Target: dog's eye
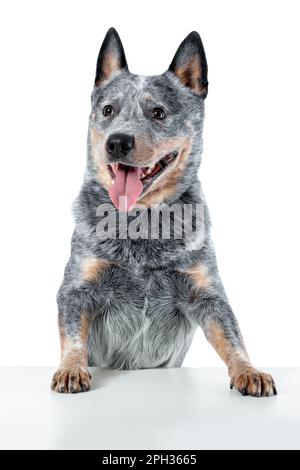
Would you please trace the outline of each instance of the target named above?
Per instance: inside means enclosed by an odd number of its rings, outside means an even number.
[[[162,108],[158,107],[155,107],[152,111],[152,117],[156,119],[164,119],[166,117],[166,113],[165,112]]]
[[[112,116],[114,111],[113,112],[113,107],[110,105],[106,105],[105,107],[104,105],[103,111],[103,115],[106,117]]]

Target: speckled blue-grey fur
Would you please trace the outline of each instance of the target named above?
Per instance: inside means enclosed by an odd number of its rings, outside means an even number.
[[[58,297],[60,322],[67,336],[77,335],[82,312],[88,312],[91,318],[88,347],[90,365],[122,369],[131,369],[180,366],[191,343],[196,328],[202,326],[205,333],[212,320],[219,324],[229,342],[238,350],[243,350],[244,346],[237,323],[227,300],[218,272],[214,250],[210,237],[210,223],[207,208],[197,175],[202,156],[202,137],[204,114],[204,100],[207,90],[207,76],[202,77],[205,94],[201,95],[182,83],[173,72],[176,63],[162,75],[150,77],[140,77],[129,72],[115,33],[111,31],[106,40],[112,53],[120,57],[120,72],[102,86],[95,86],[92,95],[92,109],[89,128],[86,172],[82,188],[74,206],[75,228],[72,240],[72,249]],[[102,186],[97,177],[97,169],[91,153],[91,128],[102,131],[106,135],[119,132],[142,136],[153,146],[162,140],[180,136],[190,138],[192,145],[184,170],[177,184],[176,191],[164,204],[205,204],[204,228],[204,243],[197,246],[197,240],[187,237],[181,239],[139,240],[100,240],[95,231],[100,220],[95,211],[100,204],[111,202],[106,189]],[[84,281],[81,274],[81,260],[89,257],[104,259],[112,262],[97,282]],[[208,287],[204,289],[196,285],[184,272],[199,261],[206,266],[210,282]],[[196,51],[194,42],[198,40],[194,32],[177,53],[176,61],[183,61]],[[164,125],[149,118],[152,107],[159,104],[168,109],[169,115]],[[117,118],[108,121],[102,114],[103,106],[112,103],[118,111]],[[207,64],[201,55],[202,67]],[[99,80],[101,80],[101,71],[97,70]],[[145,94],[152,99],[145,100]]]

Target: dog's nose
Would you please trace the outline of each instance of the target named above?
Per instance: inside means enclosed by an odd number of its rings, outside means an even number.
[[[125,134],[117,133],[115,133],[110,136],[107,141],[106,146],[107,152],[114,158],[120,158],[125,156],[133,149],[134,145],[134,136]]]

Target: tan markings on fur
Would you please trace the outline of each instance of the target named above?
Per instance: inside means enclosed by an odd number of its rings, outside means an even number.
[[[212,320],[206,328],[206,333],[208,340],[212,345],[218,353],[224,362],[225,362],[228,366],[229,362],[237,363],[242,360],[249,359],[243,352],[238,351],[232,346],[230,342],[225,336],[223,331],[217,323]]]
[[[160,159],[169,152],[177,148],[179,153],[173,164],[163,172],[163,174],[154,182],[149,191],[138,202],[148,207],[152,205],[161,203],[171,197],[176,191],[178,182],[183,173],[187,158],[191,150],[191,140],[187,138],[168,140],[163,144],[159,146],[160,152]]]
[[[104,162],[100,161],[98,163],[98,172],[97,172],[99,180],[102,186],[108,191],[113,184],[113,181],[109,172],[107,166]]]
[[[101,85],[104,81],[109,80],[112,76],[112,75],[120,70],[120,66],[116,56],[112,53],[107,53],[104,59],[102,66],[103,77],[101,80],[97,80],[95,83],[96,87],[97,86]]]
[[[208,271],[207,266],[202,263],[197,263],[197,264],[190,267],[186,272],[186,274],[190,276],[197,286],[201,288],[206,289],[210,286],[210,280],[208,275]]]
[[[135,136],[133,159],[135,166],[151,166],[157,159],[157,153],[155,150],[155,146],[153,146],[147,137],[143,137],[139,135]]]
[[[87,345],[89,329],[90,321],[90,316],[86,312],[82,312],[81,316],[80,329],[76,336],[72,337],[65,335],[62,325],[59,326],[61,345],[61,366],[66,367],[87,366]]]
[[[59,335],[60,339],[61,351],[65,350],[64,349],[65,343],[65,339],[64,330],[60,314],[58,317],[58,319]]]
[[[133,158],[135,166],[150,166],[154,165],[156,161],[160,159],[172,151],[177,150],[179,151],[184,145],[187,139],[186,137],[177,137],[166,139],[156,144],[154,144],[145,137],[137,136],[135,138],[135,146]]]
[[[104,259],[92,258],[87,258],[83,260],[82,267],[82,276],[83,280],[90,282],[96,282],[99,278],[104,270],[112,264],[110,261]]]
[[[96,150],[98,150],[98,147],[103,145],[104,143],[104,133],[97,130],[98,129],[93,128],[92,127],[90,131],[92,147],[96,147]]]
[[[258,372],[256,370],[251,364],[246,351],[238,350],[233,347],[230,342],[225,336],[223,331],[215,321],[209,323],[209,325],[206,329],[206,335],[208,340],[228,367],[229,375],[233,381],[236,388],[240,390],[240,381],[243,381],[247,376],[251,381],[251,377],[255,378]]]
[[[201,95],[206,91],[206,87],[201,85],[202,70],[199,56],[195,55],[189,63],[175,70],[175,73],[179,79],[184,85],[193,89],[197,93]]]
[[[53,376],[51,386],[52,390],[59,392],[70,393],[75,393],[89,390],[90,386],[90,375],[87,368],[88,364],[88,338],[90,322],[90,315],[86,312],[81,312],[80,327],[78,333],[72,337],[65,334],[62,322],[59,323],[59,327],[61,344],[61,361],[59,367]]]
[[[96,129],[92,127],[90,130],[91,152],[92,157],[96,165],[97,169],[97,175],[100,183],[105,189],[109,190],[113,183],[112,179],[106,164],[103,158],[105,154],[105,137],[104,133],[100,132]]]

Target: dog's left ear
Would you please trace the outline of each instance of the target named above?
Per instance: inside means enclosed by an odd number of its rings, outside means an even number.
[[[117,32],[114,28],[110,28],[107,33],[102,44],[98,57],[97,62],[95,82],[95,86],[100,86],[103,82],[111,79],[114,74],[122,69],[128,70],[124,49],[120,38]]]
[[[175,74],[184,85],[190,88],[204,99],[207,95],[208,90],[207,71],[207,63],[204,48],[200,37],[198,33],[194,31],[189,34],[180,45],[169,68],[169,70]]]

